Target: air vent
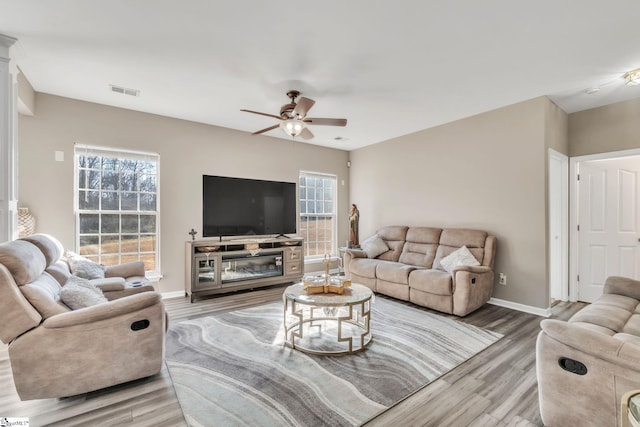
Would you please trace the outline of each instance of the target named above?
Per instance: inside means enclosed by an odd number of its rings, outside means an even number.
[[[116,93],[138,97],[141,91],[137,90],[123,87],[114,85],[110,85],[110,87],[111,91]]]

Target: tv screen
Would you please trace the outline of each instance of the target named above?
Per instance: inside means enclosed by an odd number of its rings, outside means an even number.
[[[213,176],[203,175],[203,237],[295,234],[297,214],[296,183]]]

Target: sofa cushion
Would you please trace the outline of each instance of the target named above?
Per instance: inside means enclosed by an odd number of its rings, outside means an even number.
[[[428,268],[432,268],[442,230],[443,229],[426,227],[412,227],[407,230],[406,240],[398,262]]]
[[[407,231],[410,228],[406,226],[388,226],[377,231],[377,234],[383,239],[390,249],[390,250],[378,256],[379,259],[389,261],[398,262],[405,243]]]
[[[64,254],[64,249],[61,243],[55,237],[45,234],[35,234],[19,239],[27,241],[38,247],[45,257],[47,267],[50,266],[60,260]]]
[[[52,276],[46,272],[34,281],[20,287],[20,289],[31,305],[39,312],[44,320],[54,315],[69,311],[69,308],[64,305],[61,301],[61,287],[57,280]]]
[[[408,285],[409,281],[409,274],[418,268],[418,267],[397,262],[382,262],[377,265],[376,272],[376,278],[395,283]]]
[[[631,334],[640,337],[640,314],[632,314],[627,321],[623,328],[622,332],[627,334]]]
[[[449,296],[453,294],[452,274],[439,270],[433,269],[418,269],[410,273],[409,280],[409,286],[413,289],[433,294]]]
[[[362,242],[361,247],[367,254],[368,258],[375,258],[389,250],[389,248],[383,239],[377,234],[375,234]]]
[[[0,244],[0,263],[6,266],[9,271],[18,285],[22,285],[34,281],[44,272],[46,265],[46,260],[42,252],[34,245],[26,241],[17,240]]]
[[[72,275],[62,289],[61,294],[62,301],[73,310],[80,309],[108,302],[102,291],[92,284],[86,279],[80,278]]]
[[[350,264],[350,272],[359,276],[370,278],[376,278],[376,266],[382,262],[376,259],[362,258],[353,258]]]
[[[638,304],[638,300],[632,297],[616,294],[603,294],[591,305],[604,305],[616,307],[624,310],[630,312],[634,312],[637,308]]]
[[[620,295],[608,294],[604,294],[593,303],[579,311],[569,319],[569,322],[574,323],[578,322],[597,325],[609,329],[615,333],[624,332],[625,326],[638,306],[638,300]]]
[[[462,246],[462,247],[454,251],[447,256],[441,259],[440,264],[444,270],[450,273],[458,266],[479,266],[480,264],[474,256],[468,249],[466,246]]]
[[[67,262],[63,260],[60,260],[55,263],[49,266],[45,271],[50,274],[62,285],[66,282],[71,275],[69,268],[69,266]]]
[[[488,234],[486,231],[467,229],[445,228],[441,234],[439,244],[448,246],[457,247],[466,246],[469,248],[484,248],[485,242]]]
[[[457,229],[449,228],[443,229],[433,266],[433,268],[442,268],[441,264],[441,260],[462,246],[466,246],[482,266],[484,258],[484,247],[488,233],[484,231],[467,229]]]
[[[105,277],[105,267],[92,261],[73,252],[68,251],[66,256],[72,275],[86,279],[99,279]]]

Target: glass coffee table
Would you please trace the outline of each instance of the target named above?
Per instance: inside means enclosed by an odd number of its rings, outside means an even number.
[[[373,292],[366,286],[354,284],[344,290],[344,294],[328,293],[307,293],[302,283],[298,283],[287,287],[283,293],[285,344],[292,348],[312,354],[331,355],[350,354],[364,350],[371,341],[372,337],[370,326]]]

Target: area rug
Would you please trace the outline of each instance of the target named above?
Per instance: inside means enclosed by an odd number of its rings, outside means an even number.
[[[351,355],[333,356],[309,355],[283,345],[283,304],[279,302],[233,312],[176,323],[169,328],[166,344],[166,361],[181,407],[190,426],[347,426],[360,425],[423,387],[499,340],[501,335],[385,298],[377,298],[372,305],[372,341],[365,351]]]

